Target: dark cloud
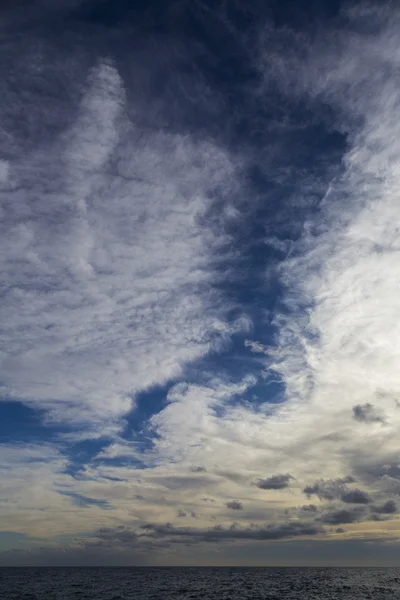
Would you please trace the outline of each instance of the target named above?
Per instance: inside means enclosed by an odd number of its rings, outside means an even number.
[[[179,518],[183,518],[187,516],[187,513],[184,511],[180,509],[177,513],[177,517]]]
[[[95,531],[90,542],[90,547],[99,546],[109,546],[113,545],[122,546],[129,546],[136,545],[138,541],[138,535],[131,527],[119,526],[115,528],[101,528]]]
[[[334,531],[337,533],[345,533],[345,529],[341,527],[338,528]]]
[[[370,403],[363,404],[358,404],[353,407],[353,418],[359,422],[370,423],[380,423],[384,424],[386,421],[384,416],[379,409]]]
[[[372,501],[370,497],[365,491],[358,489],[353,489],[341,495],[340,498],[343,502],[347,503],[358,504],[368,504]]]
[[[346,486],[346,484],[354,482],[354,478],[350,476],[342,478],[325,480],[323,479],[318,480],[314,484],[306,486],[302,491],[308,496],[317,495],[320,499],[331,500],[340,498],[349,492]]]
[[[318,511],[318,507],[317,506],[313,504],[308,504],[310,505],[304,505],[300,507],[301,510],[306,512],[310,512],[314,513]]]
[[[332,525],[343,524],[348,524],[360,521],[365,514],[365,509],[360,507],[352,509],[340,509],[327,512],[323,514],[319,519],[324,523]]]
[[[275,475],[265,479],[259,479],[255,484],[258,488],[265,490],[278,490],[286,488],[289,486],[289,482],[294,478],[289,474],[278,474],[280,475]]]
[[[384,521],[385,519],[385,518],[378,514],[374,513],[372,513],[369,518],[370,518],[371,521]]]
[[[206,468],[201,466],[192,466],[190,470],[195,473],[197,473],[206,472]]]
[[[394,500],[389,500],[382,505],[378,506],[374,506],[373,509],[376,513],[385,514],[393,514],[397,512],[397,506]]]
[[[234,510],[243,510],[243,505],[241,502],[235,501],[231,501],[226,503],[227,508]]]
[[[297,521],[290,522],[269,524],[262,526],[250,525],[249,527],[243,528],[235,524],[228,527],[217,526],[210,529],[204,529],[180,527],[175,527],[168,523],[164,525],[154,524],[147,524],[141,528],[153,536],[164,538],[188,538],[192,540],[210,542],[214,542],[226,540],[274,540],[304,536],[313,536],[324,532],[323,528],[313,523]]]
[[[374,487],[383,488],[388,492],[391,491],[395,493],[400,489],[400,467],[397,454],[392,454],[384,456],[377,456],[374,452],[366,461],[366,457],[355,456],[353,462],[353,469],[360,480],[369,485],[373,484]]]

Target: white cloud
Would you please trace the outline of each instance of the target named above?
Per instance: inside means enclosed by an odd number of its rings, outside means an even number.
[[[319,211],[306,224],[302,238],[281,267],[281,278],[287,288],[287,310],[274,318],[279,334],[277,347],[268,351],[267,366],[281,376],[286,388],[286,403],[253,407],[243,403],[232,406],[230,400],[235,393],[234,386],[228,391],[228,403],[215,382],[208,387],[177,385],[169,396],[170,404],[150,421],[159,436],[155,444],[159,467],[173,476],[173,470],[188,469],[191,464],[205,466],[209,477],[225,477],[223,484],[214,479],[203,483],[216,498],[235,497],[256,509],[260,506],[262,490],[247,487],[250,480],[272,477],[277,473],[290,473],[294,478],[289,489],[268,498],[282,508],[302,500],[301,488],[320,477],[333,478],[351,475],[366,485],[368,493],[383,495],[387,489],[378,468],[396,461],[400,423],[399,326],[400,298],[397,284],[400,275],[397,190],[399,185],[400,133],[397,116],[400,105],[399,83],[398,18],[394,13],[393,18],[377,25],[378,29],[360,33],[350,30],[334,34],[308,50],[307,99],[328,101],[337,113],[337,126],[348,133],[348,149],[344,157],[342,174],[333,181]],[[371,414],[384,415],[381,419],[354,419],[354,407],[371,405]],[[253,351],[265,352],[264,346],[256,342],[246,342]],[[295,93],[304,93],[304,88],[294,86]],[[302,66],[296,76],[303,78]],[[374,70],[366,56],[376,65]]]
[[[264,345],[258,342],[250,340],[245,340],[244,345],[246,346],[244,347],[249,347],[252,352],[260,354],[268,354],[268,348]]]
[[[0,506],[2,525],[2,530],[28,532],[33,535],[51,535],[57,533],[61,524],[59,516],[65,510],[64,522],[72,521],[71,516],[67,510],[71,508],[68,501],[57,493],[57,489],[68,483],[73,479],[63,473],[68,463],[65,458],[55,446],[48,444],[2,444],[0,464],[1,481]],[[78,523],[79,518],[73,522],[75,527]],[[45,526],[46,519],[48,527],[47,532]]]
[[[286,445],[303,445],[295,463],[307,456],[320,466],[338,475],[379,463],[390,462],[398,449],[400,417],[396,402],[400,389],[399,363],[400,345],[398,280],[400,275],[400,260],[398,236],[398,188],[400,180],[399,162],[400,154],[398,112],[400,107],[399,80],[399,12],[393,8],[371,23],[369,29],[361,28],[359,19],[367,18],[365,13],[355,12],[345,30],[324,34],[324,38],[306,48],[307,59],[289,74],[287,81],[293,81],[295,93],[304,94],[314,102],[321,100],[330,104],[337,114],[337,126],[348,135],[348,150],[344,158],[342,175],[333,182],[320,210],[306,225],[303,237],[294,255],[282,265],[282,278],[288,288],[288,312],[275,318],[279,329],[279,348],[269,364],[282,377],[287,389],[287,402],[272,420],[270,433],[274,439],[278,430],[283,455]],[[385,418],[359,422],[353,420],[353,406],[367,406]]]
[[[5,218],[2,222],[1,274],[5,291],[1,309],[2,331],[2,395],[31,403],[48,411],[48,418],[65,423],[84,424],[90,436],[114,429],[112,423],[132,408],[135,393],[179,375],[183,366],[209,352],[221,337],[229,336],[230,327],[223,322],[224,312],[212,290],[213,276],[212,268],[213,254],[224,240],[223,235],[204,220],[215,195],[222,198],[229,192],[234,176],[234,165],[224,152],[208,142],[194,142],[188,136],[140,131],[140,114],[136,123],[129,121],[124,111],[125,95],[122,80],[111,62],[102,62],[92,71],[75,120],[59,138],[11,161],[7,185],[3,197]]]

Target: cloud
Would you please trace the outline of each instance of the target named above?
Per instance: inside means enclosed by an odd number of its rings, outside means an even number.
[[[241,381],[234,383],[217,378],[212,378],[208,385],[190,384],[186,382],[182,382],[172,387],[167,394],[167,406],[152,417],[149,422],[150,429],[156,436],[153,442],[153,450],[149,453],[144,455],[143,459],[152,460],[155,455],[158,461],[164,463],[170,460],[177,461],[182,465],[187,464],[192,469],[194,461],[198,461],[210,476],[215,469],[215,459],[221,460],[227,470],[231,462],[227,457],[227,441],[223,442],[223,437],[232,437],[232,442],[235,446],[239,441],[234,430],[230,433],[221,425],[229,420],[232,399],[243,396],[256,382],[256,377],[248,376]],[[199,482],[204,481],[203,471],[196,471]],[[203,452],[204,444],[207,439],[207,451]],[[226,418],[220,418],[224,412]],[[175,435],[178,430],[180,435]]]
[[[3,528],[20,532],[39,538],[56,536],[62,534],[71,534],[71,526],[75,534],[96,527],[99,522],[112,520],[113,507],[107,498],[100,497],[79,488],[75,479],[67,473],[69,462],[56,445],[48,443],[10,444],[3,443],[1,446],[0,471],[2,479],[2,491],[0,495],[0,509]]]
[[[306,486],[302,491],[308,496],[317,495],[320,499],[331,500],[337,499],[347,495],[352,494],[353,490],[349,491],[345,484],[351,483],[355,480],[350,476],[347,477],[330,480],[321,479],[315,482],[314,484]],[[360,490],[355,490],[355,498]]]
[[[259,479],[255,484],[258,488],[266,490],[275,490],[284,489],[288,487],[290,482],[293,478],[290,474],[281,474],[279,475],[275,475],[265,479]]]
[[[323,528],[311,523],[296,521],[282,523],[272,523],[261,526],[252,526],[245,528],[234,525],[227,527],[217,526],[210,529],[187,528],[175,527],[170,524],[163,525],[151,524],[144,525],[142,529],[152,535],[162,538],[169,538],[173,539],[177,537],[184,539],[188,538],[195,541],[215,542],[229,540],[253,540],[264,541],[298,537],[301,536],[314,536],[324,532]]]
[[[342,494],[339,498],[345,503],[360,504],[369,504],[371,501],[369,494],[362,490],[358,489],[353,489],[349,491]]]
[[[370,403],[366,403],[364,404],[358,404],[353,407],[353,418],[359,422],[372,423],[385,423],[385,419],[382,415],[379,410]]]
[[[393,500],[389,500],[384,503],[384,504],[377,506],[375,505],[372,507],[375,512],[381,514],[393,514],[397,512],[397,505],[395,501]]]
[[[235,501],[230,501],[226,503],[227,508],[231,509],[232,510],[243,510],[243,505],[241,502]]]
[[[361,520],[365,515],[365,510],[362,508],[356,508],[352,509],[341,509],[325,512],[319,519],[324,523],[332,525],[341,524],[348,524],[357,522]]]
[[[247,346],[251,351],[255,353],[268,354],[268,348],[262,344],[258,342],[249,340],[245,340],[244,344],[246,348]]]
[[[185,490],[190,490],[203,489],[205,484],[212,483],[213,479],[209,477],[207,478],[190,475],[186,476],[182,473],[168,475],[167,473],[163,472],[160,474],[154,471],[147,474],[147,480],[166,489],[178,491]]]
[[[318,510],[317,506],[313,504],[308,504],[310,505],[302,505],[300,508],[302,511],[314,513],[318,511]]]
[[[224,199],[233,185],[235,166],[228,153],[210,142],[194,140],[185,135],[140,131],[140,115],[128,121],[126,114],[128,100],[124,82],[114,63],[102,59],[89,73],[82,98],[69,118],[70,124],[57,138],[43,142],[40,149],[21,151],[2,170],[4,177],[1,268],[6,291],[2,304],[3,331],[2,372],[2,397],[21,400],[46,411],[48,420],[85,428],[87,435],[115,435],[122,417],[133,408],[136,393],[179,376],[184,366],[216,349],[220,340],[230,336],[232,325],[227,323],[214,286],[213,260],[225,242],[223,231],[204,225],[204,218],[213,203],[211,197]],[[61,71],[66,86],[70,84],[67,71]],[[42,102],[42,96],[32,97],[32,103]],[[232,331],[243,326],[237,320]],[[19,210],[10,210],[11,203]]]
[[[265,31],[258,63],[264,79],[265,94],[271,93],[273,84],[290,104],[294,99],[313,113],[326,102],[332,112],[315,117],[322,128],[329,123],[343,144],[342,155],[336,172],[319,197],[318,210],[309,210],[303,230],[278,268],[278,277],[284,289],[282,295],[283,308],[270,316],[276,329],[275,345],[264,359],[267,371],[282,381],[284,399],[272,412],[265,433],[276,470],[291,472],[297,480],[306,481],[319,472],[333,482],[347,473],[356,476],[362,487],[361,493],[332,484],[307,485],[303,490],[324,500],[365,503],[388,491],[382,478],[373,478],[369,470],[379,465],[392,463],[398,448],[400,421],[395,402],[400,383],[397,366],[400,353],[396,314],[399,310],[399,297],[396,290],[398,245],[396,191],[399,183],[398,160],[400,152],[396,115],[400,104],[398,77],[400,56],[398,51],[400,12],[391,4],[385,4],[384,17],[372,12],[361,17],[357,12],[332,20],[331,26],[313,39],[293,31],[287,33],[285,51],[281,53],[283,38],[271,27]]]
[[[97,546],[108,547],[129,547],[136,546],[139,540],[138,535],[131,527],[122,525],[114,528],[101,528],[93,532],[92,539],[87,542],[91,547]]]
[[[164,68],[154,70],[146,45],[138,54],[129,47],[129,61],[107,58],[95,33],[78,44],[64,43],[59,47],[74,48],[67,57],[47,40],[27,40],[11,57],[2,80],[1,135],[6,149],[0,163],[2,247],[0,266],[5,290],[2,297],[1,396],[39,409],[49,425],[63,425],[58,444],[7,445],[2,481],[9,500],[1,500],[2,521],[32,533],[95,530],[92,545],[126,547],[159,543],[227,540],[272,540],[325,533],[321,524],[362,523],[377,535],[366,516],[395,514],[395,501],[374,505],[398,490],[399,401],[398,250],[400,11],[389,4],[379,12],[344,11],[312,37],[257,21],[260,35],[236,36],[246,49],[245,61],[258,85],[234,83],[228,101],[212,89],[210,73],[202,70],[187,48],[189,70],[197,73],[195,85],[187,85],[184,70],[163,59],[182,46],[154,41]],[[111,437],[113,442],[83,460],[76,478],[68,474],[67,445],[99,437]],[[291,480],[309,483],[303,493],[335,504],[301,506],[301,491]],[[181,505],[186,515],[198,515],[198,528],[175,527]],[[174,98],[178,79],[184,96],[194,98],[190,113]],[[209,521],[224,522],[235,509],[240,524],[208,529]],[[167,390],[157,402],[138,393],[165,385]],[[153,524],[141,531],[113,525],[132,521]],[[254,316],[255,329],[265,343],[248,340],[252,323],[246,312]],[[285,512],[316,521],[286,521]],[[205,48],[200,60],[214,64],[212,52]],[[24,97],[15,96],[18,81],[24,81]],[[131,414],[137,402],[141,403],[136,420]],[[276,491],[263,496],[257,488]]]
[[[89,497],[79,494],[72,492],[59,492],[62,494],[70,498],[75,505],[82,507],[89,507],[93,505],[96,505],[104,509],[108,509],[113,508],[108,502],[107,500],[103,500]]]

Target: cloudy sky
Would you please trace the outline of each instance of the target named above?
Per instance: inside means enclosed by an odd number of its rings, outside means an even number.
[[[201,565],[398,564],[400,545],[400,223],[400,10],[396,2],[187,0],[9,0],[0,9],[0,141],[0,341],[0,565]]]

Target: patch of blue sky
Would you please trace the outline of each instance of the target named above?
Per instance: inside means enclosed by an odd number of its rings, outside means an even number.
[[[89,439],[68,446],[63,450],[68,459],[68,465],[66,469],[66,473],[78,479],[87,475],[83,475],[82,469],[85,465],[91,462],[103,449],[109,445],[109,439]]]
[[[44,417],[45,415],[43,411],[32,408],[18,401],[0,401],[0,443],[5,443],[34,442],[38,441],[43,442],[51,442],[58,438],[60,434],[68,432],[68,428],[60,424],[46,423]]]

